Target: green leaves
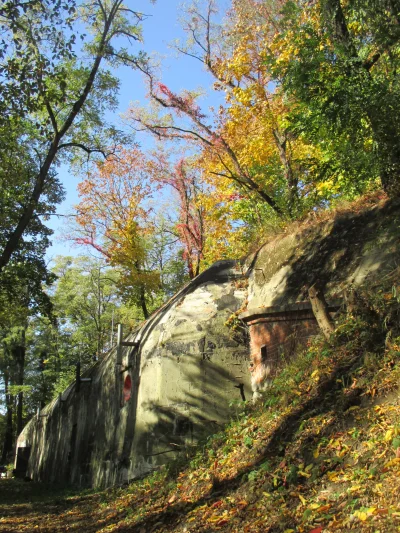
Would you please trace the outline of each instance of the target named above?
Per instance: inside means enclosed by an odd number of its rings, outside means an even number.
[[[343,7],[337,0],[324,0],[319,8],[317,4],[310,4],[301,11],[288,10],[283,22],[282,34],[277,36],[273,48],[276,54],[269,54],[268,59],[275,74],[282,82],[283,88],[297,100],[290,128],[302,132],[308,140],[321,148],[325,163],[319,167],[320,181],[326,180],[327,174],[331,176],[331,187],[338,193],[353,196],[371,186],[379,175],[385,191],[395,189],[400,175],[400,154],[397,148],[400,136],[399,107],[399,82],[396,74],[399,59],[396,51],[399,42],[398,25],[394,11],[373,0],[359,0]]]
[[[115,42],[120,37],[139,41],[141,14],[127,8],[118,0],[103,3],[97,0],[70,2],[58,0],[39,0],[20,4],[7,0],[0,9],[0,30],[3,36],[3,47],[0,53],[0,127],[6,133],[15,122],[22,126],[15,136],[2,136],[0,146],[3,152],[8,149],[13,151],[13,161],[23,152],[24,158],[22,180],[28,187],[22,203],[15,198],[13,217],[9,222],[0,257],[0,271],[9,262],[37,217],[41,214],[42,203],[54,183],[60,192],[59,184],[55,180],[55,170],[61,161],[76,162],[78,149],[87,158],[93,154],[106,156],[116,145],[127,139],[117,129],[107,125],[104,115],[107,111],[116,109],[117,101],[118,80],[102,66],[109,60],[115,65],[123,63],[136,68],[135,56],[126,49],[121,49],[127,58],[121,59]],[[82,28],[92,35],[91,39],[84,37],[84,44],[77,44],[77,36],[84,36]],[[7,172],[0,161],[0,175]],[[79,6],[79,18],[75,13]]]
[[[396,450],[400,448],[400,437],[395,437],[392,442],[392,447],[393,445],[394,450]]]
[[[245,436],[244,440],[243,441],[244,445],[248,448],[252,448],[253,444],[253,439],[249,436]]]

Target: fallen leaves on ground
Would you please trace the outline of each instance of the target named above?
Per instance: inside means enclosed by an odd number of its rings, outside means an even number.
[[[336,354],[303,366],[302,381],[297,385],[301,394],[292,399],[245,409],[224,431],[213,437],[182,465],[175,464],[164,468],[147,478],[125,487],[98,492],[67,493],[33,483],[11,480],[0,480],[0,533],[29,532],[52,533],[65,532],[209,533],[213,532],[328,533],[354,532],[371,533],[394,533],[400,531],[400,403],[398,389],[400,370],[398,346],[393,344],[384,354],[380,368],[369,373],[347,349],[338,350]],[[316,376],[314,365],[318,365],[318,381],[309,377]],[[289,375],[288,388],[292,387]]]

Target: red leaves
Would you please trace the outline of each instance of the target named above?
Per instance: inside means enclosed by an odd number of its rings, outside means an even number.
[[[322,532],[324,529],[324,527],[322,526],[315,528],[310,531],[309,533],[322,533]]]
[[[221,519],[221,520],[215,523],[215,525],[219,527],[225,525],[229,523],[229,520],[227,519]]]
[[[110,256],[105,249],[105,248],[95,243],[93,237],[87,237],[83,238],[76,238],[75,241],[76,244],[83,245],[91,246],[92,247],[108,258],[110,258]]]
[[[183,113],[191,117],[195,120],[200,120],[206,117],[201,112],[199,106],[195,104],[195,99],[191,93],[187,92],[182,95],[177,95],[170,90],[166,85],[159,82],[157,85],[159,91],[162,95],[166,96],[168,100],[163,102],[163,106],[174,108],[177,113]],[[158,99],[160,100],[160,96]]]
[[[224,501],[220,500],[217,501],[211,505],[211,508],[217,508],[222,506],[223,504],[224,506]]]
[[[176,225],[176,229],[183,247],[183,258],[187,264],[190,278],[195,277],[199,272],[200,261],[203,257],[204,235],[203,209],[198,204],[198,195],[200,191],[199,178],[198,174],[194,168],[190,166],[186,160],[181,158],[171,171],[165,169],[168,163],[164,161],[163,169],[160,169],[159,178],[160,182],[167,184],[173,188],[177,193],[178,197],[179,219]]]
[[[168,88],[167,86],[161,83],[158,83],[158,87],[161,93],[162,93],[170,98],[173,97],[172,93]]]

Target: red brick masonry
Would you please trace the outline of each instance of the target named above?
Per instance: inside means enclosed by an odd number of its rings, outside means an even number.
[[[266,388],[280,367],[294,355],[300,346],[304,346],[309,338],[316,334],[319,329],[309,302],[297,302],[297,303],[285,306],[278,306],[263,308],[258,308],[244,313],[239,316],[249,327],[250,339],[250,370],[252,374],[253,391],[255,395]],[[337,310],[341,304],[340,300],[328,303],[331,312]]]

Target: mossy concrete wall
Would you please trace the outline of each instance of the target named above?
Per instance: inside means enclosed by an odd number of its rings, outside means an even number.
[[[269,383],[279,370],[318,329],[309,301],[308,290],[316,282],[330,304],[330,311],[335,312],[343,306],[343,297],[350,290],[365,286],[390,272],[400,264],[400,202],[396,200],[370,208],[342,212],[324,221],[306,221],[289,234],[278,237],[263,246],[247,260],[249,287],[247,309],[239,316],[249,326],[252,367],[252,382],[256,397],[266,390]]]
[[[201,274],[147,321],[142,328],[127,340],[138,342],[137,348],[124,347],[122,365],[117,365],[116,350],[112,351],[85,374],[92,381],[81,383],[80,390],[73,384],[28,424],[18,439],[18,447],[31,449],[27,474],[36,480],[55,481],[96,486],[105,486],[126,481],[150,471],[175,456],[179,450],[194,443],[205,434],[214,432],[230,418],[232,400],[251,399],[248,365],[249,346],[247,338],[237,335],[224,324],[231,315],[247,306],[246,316],[251,323],[251,317],[273,312],[288,314],[292,305],[308,301],[308,288],[318,281],[328,299],[340,297],[345,290],[365,284],[398,266],[400,258],[400,203],[393,201],[372,209],[342,214],[324,222],[305,224],[292,234],[279,237],[264,246],[243,265],[234,261],[221,261]],[[129,374],[132,384],[129,401],[125,401],[123,389],[125,380]],[[248,281],[248,292],[242,288],[244,276]]]
[[[168,461],[186,446],[193,444],[205,435],[216,431],[229,420],[233,401],[251,397],[248,372],[248,344],[246,336],[239,336],[225,325],[228,318],[243,305],[247,291],[241,288],[243,276],[240,263],[233,261],[223,261],[216,264],[193,281],[147,321],[139,331],[129,337],[129,341],[138,343],[137,347],[123,347],[122,365],[117,365],[117,354],[115,349],[82,376],[86,381],[81,382],[79,387],[73,384],[29,423],[18,439],[18,448],[31,448],[27,474],[35,480],[95,486],[106,486],[127,481],[143,474]],[[128,374],[132,384],[130,394],[124,394],[124,384]]]
[[[398,266],[400,258],[400,203],[398,199],[369,209],[361,209],[359,213],[351,210],[317,223],[311,219],[286,236],[279,236],[261,248],[247,260],[249,283],[249,296],[246,316],[259,313],[264,309],[273,307],[276,311],[283,311],[292,304],[308,301],[308,288],[318,282],[327,299],[340,298],[346,290],[367,284],[370,280],[383,275]]]

